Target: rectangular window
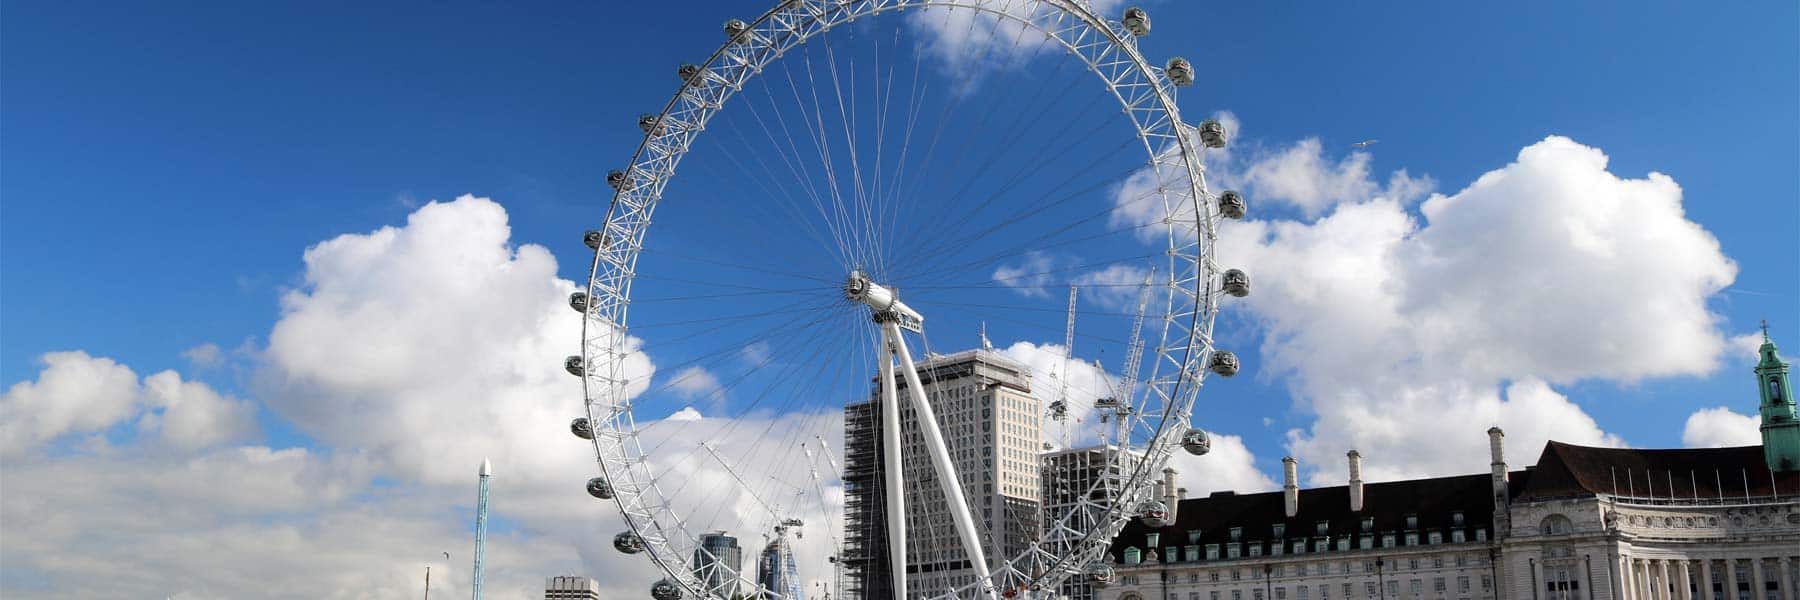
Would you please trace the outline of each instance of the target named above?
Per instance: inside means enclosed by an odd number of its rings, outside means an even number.
[[[1351,539],[1347,536],[1342,536],[1336,539],[1336,549],[1339,551],[1347,551],[1351,549]]]
[[[1433,530],[1428,533],[1428,544],[1439,544],[1443,543],[1442,532],[1435,530]]]
[[[1464,530],[1460,529],[1452,530],[1452,543],[1462,543],[1466,541],[1466,535]]]
[[[1351,598],[1353,594],[1353,584],[1349,583],[1342,583],[1342,597],[1347,600]],[[1373,595],[1372,589],[1369,595]]]
[[[1166,562],[1177,562],[1179,558],[1178,548],[1173,546],[1169,546],[1164,548],[1164,555]]]
[[[1419,561],[1417,558],[1408,559],[1408,570],[1419,570]]]
[[[1220,600],[1221,592],[1217,590],[1213,590],[1209,592],[1209,600]]]
[[[1308,586],[1302,585],[1297,587],[1296,592],[1296,596],[1298,600],[1309,600],[1309,590]]]
[[[1397,597],[1400,592],[1399,582],[1396,580],[1386,580],[1385,587],[1387,595],[1391,597]]]
[[[1278,587],[1273,589],[1274,591],[1276,600],[1287,600],[1287,589],[1284,587]]]
[[[1361,530],[1364,532],[1373,532],[1374,519],[1371,517],[1364,517],[1361,523]]]
[[[1459,554],[1455,556],[1454,563],[1457,567],[1463,567],[1467,565],[1467,555]]]
[[[1374,548],[1375,537],[1371,534],[1366,534],[1361,536],[1360,535],[1358,547],[1365,550]]]
[[[1295,540],[1293,543],[1293,554],[1304,554],[1306,550],[1306,544],[1305,540]]]
[[[1233,527],[1229,529],[1229,537],[1230,541],[1237,542],[1241,540],[1242,527]]]
[[[1270,556],[1280,556],[1284,554],[1284,543],[1279,540],[1275,540],[1270,545]]]
[[[1272,537],[1279,539],[1285,536],[1285,524],[1278,524],[1280,523],[1272,525]]]
[[[1241,557],[1241,544],[1233,542],[1227,546],[1227,557],[1233,559]]]
[[[1208,544],[1206,547],[1206,558],[1209,560],[1217,560],[1219,557],[1219,546],[1216,544]]]
[[[1220,581],[1220,576],[1219,572],[1215,570],[1216,571],[1209,571],[1209,581],[1214,582]]]
[[[1461,527],[1464,523],[1464,513],[1461,511],[1454,511],[1452,514],[1452,524],[1457,527]]]
[[[1438,577],[1433,579],[1433,591],[1436,592],[1441,593],[1446,591],[1446,585],[1445,578],[1441,577]]]
[[[1273,577],[1285,577],[1285,566],[1281,565],[1277,565],[1273,567],[1272,573]]]
[[[1409,590],[1412,595],[1416,596],[1423,593],[1423,581],[1420,579],[1413,579],[1409,581]]]
[[[1324,552],[1330,550],[1328,538],[1319,538],[1314,541],[1313,551],[1318,552]]]
[[[1404,534],[1405,538],[1405,544],[1408,546],[1415,546],[1419,544],[1418,534],[1415,532],[1409,532]]]
[[[1418,529],[1418,519],[1416,514],[1407,514],[1405,517],[1405,529]]]
[[[1444,567],[1444,561],[1442,557],[1433,557],[1433,568],[1440,569]]]
[[[1263,600],[1264,596],[1264,590],[1260,588],[1256,588],[1252,590],[1252,600]]]
[[[1183,548],[1185,560],[1189,562],[1194,562],[1200,560],[1200,547],[1197,545],[1188,545]]]
[[[1231,581],[1237,581],[1241,580],[1241,570],[1237,569],[1233,569],[1231,572]]]
[[[1390,548],[1395,546],[1395,536],[1392,534],[1382,534],[1382,547],[1388,547]]]
[[[1457,590],[1459,593],[1466,594],[1470,592],[1470,578],[1467,576],[1459,576],[1457,580]]]
[[[1364,586],[1365,588],[1365,596],[1372,598],[1377,596],[1377,582],[1365,582]]]
[[[1479,541],[1487,541],[1488,537],[1487,534],[1487,530],[1484,528],[1478,528],[1476,531],[1476,539]]]
[[[1493,583],[1490,575],[1485,574],[1481,576],[1482,588],[1484,592],[1492,589]]]
[[[1241,600],[1242,596],[1241,595],[1241,590],[1232,590],[1231,593],[1232,600]]]

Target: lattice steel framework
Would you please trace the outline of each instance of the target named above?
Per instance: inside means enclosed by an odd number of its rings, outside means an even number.
[[[699,543],[660,489],[638,435],[629,389],[634,385],[625,371],[630,296],[636,266],[661,193],[706,124],[743,85],[788,51],[840,25],[882,13],[931,7],[978,11],[1035,29],[1083,62],[1117,100],[1137,132],[1155,176],[1165,215],[1168,269],[1159,269],[1165,309],[1146,339],[1150,369],[1133,398],[1126,398],[1112,439],[1143,453],[1123,490],[1111,490],[1056,519],[1043,538],[1021,556],[1004,557],[991,578],[996,589],[1012,591],[1049,590],[1103,555],[1112,537],[1125,525],[1183,435],[1213,347],[1210,331],[1218,308],[1218,265],[1212,253],[1218,215],[1205,181],[1193,129],[1178,116],[1175,84],[1138,52],[1136,40],[1119,21],[1095,15],[1084,0],[788,0],[749,23],[746,32],[715,50],[666,105],[634,153],[610,205],[591,269],[582,331],[585,401],[600,470],[615,489],[614,501],[631,530],[642,538],[647,555],[688,593],[705,599],[714,596],[685,564]],[[955,590],[954,597],[970,597],[982,587],[977,582]]]

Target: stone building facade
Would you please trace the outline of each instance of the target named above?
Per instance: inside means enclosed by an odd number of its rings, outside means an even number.
[[[1103,600],[1472,600],[1506,598],[1529,600],[1800,600],[1800,427],[1786,364],[1766,335],[1756,368],[1763,445],[1704,449],[1638,449],[1586,447],[1552,441],[1545,445],[1535,465],[1514,472],[1504,458],[1504,432],[1490,428],[1490,471],[1485,474],[1366,484],[1360,481],[1360,456],[1351,451],[1349,485],[1298,490],[1293,459],[1285,459],[1286,483],[1282,492],[1238,495],[1226,492],[1182,502],[1175,522],[1154,529],[1135,522],[1116,540],[1110,556],[1117,580],[1098,595]]]

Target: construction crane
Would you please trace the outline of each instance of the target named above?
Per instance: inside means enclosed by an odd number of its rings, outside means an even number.
[[[1069,291],[1061,376],[1059,378],[1059,388],[1057,398],[1050,405],[1051,417],[1058,422],[1061,432],[1061,448],[1066,449],[1070,446],[1070,428],[1067,424],[1068,402],[1068,390],[1069,368],[1073,350],[1078,287],[1071,285]]]

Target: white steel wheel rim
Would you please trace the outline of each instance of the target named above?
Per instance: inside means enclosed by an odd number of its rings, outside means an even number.
[[[1104,555],[1113,536],[1133,518],[1133,508],[1148,498],[1148,486],[1180,443],[1213,348],[1211,333],[1219,302],[1215,280],[1220,269],[1212,253],[1217,220],[1196,147],[1175,103],[1175,85],[1137,51],[1136,40],[1120,22],[1094,15],[1081,0],[788,0],[749,23],[746,39],[726,42],[699,65],[704,76],[682,87],[657,116],[658,129],[647,134],[634,153],[627,174],[628,185],[614,193],[590,271],[583,322],[584,401],[600,471],[614,489],[613,503],[643,545],[644,553],[685,592],[703,598],[713,595],[684,559],[698,546],[698,535],[685,529],[649,469],[626,388],[628,310],[635,269],[657,202],[680,161],[709,120],[744,83],[788,51],[837,26],[880,13],[934,7],[974,10],[1023,25],[1046,35],[1097,74],[1128,115],[1159,182],[1178,181],[1157,189],[1168,215],[1180,204],[1190,204],[1195,221],[1166,220],[1168,269],[1158,272],[1167,302],[1149,314],[1162,324],[1159,335],[1145,335],[1149,373],[1140,383],[1141,393],[1123,401],[1155,410],[1135,410],[1126,431],[1148,433],[1129,485],[1109,501],[1102,523],[1078,528],[1069,523],[1073,510],[1047,530],[1052,533],[1022,556],[1000,557],[990,581],[999,590],[1054,589],[1058,583]],[[953,597],[970,597],[982,588],[980,581],[956,588]]]

